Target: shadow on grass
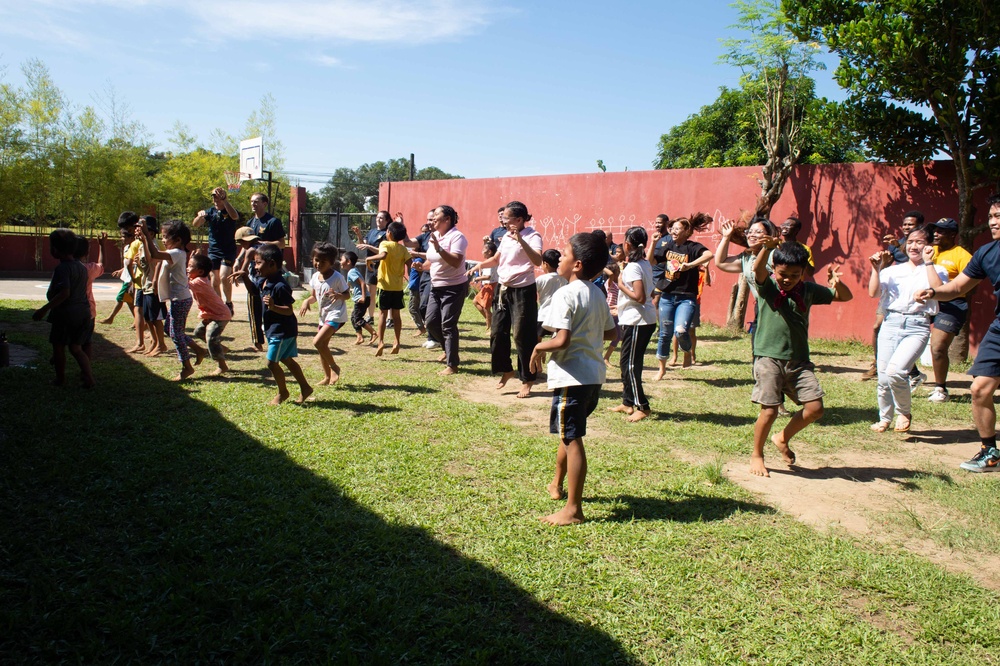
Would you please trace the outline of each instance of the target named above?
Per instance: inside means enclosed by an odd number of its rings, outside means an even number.
[[[702,522],[724,520],[737,512],[766,513],[775,513],[773,507],[730,499],[686,494],[681,494],[678,500],[676,493],[666,494],[662,497],[639,497],[631,495],[622,495],[604,498],[600,497],[585,499],[585,502],[613,504],[611,512],[603,521],[608,522],[630,522],[636,520],[668,520],[678,522]]]
[[[0,621],[0,661],[111,663],[115,662],[540,663],[631,663],[636,661],[609,635],[551,612],[511,581],[431,537],[425,530],[388,522],[347,496],[344,490],[231,424],[216,410],[127,358],[100,365],[96,390],[50,389],[47,372],[15,369],[0,396],[0,434],[5,460],[0,469]],[[396,387],[392,390],[427,391],[422,387]],[[290,407],[273,408],[276,420]],[[282,435],[295,438],[295,425]]]
[[[931,473],[926,471],[902,468],[878,467],[823,467],[815,469],[809,469],[795,466],[790,469],[769,469],[771,475],[782,474],[789,474],[801,478],[818,481],[829,480],[847,480],[858,483],[869,483],[879,480],[883,480],[902,485],[908,488],[914,487],[909,480],[916,478],[934,478],[951,485],[954,481],[949,474]]]
[[[657,412],[655,403],[650,419],[664,421],[676,421],[680,422],[691,421],[696,421],[700,423],[710,423],[718,425],[737,427],[751,425],[756,422],[756,416],[747,416],[724,413],[696,413],[673,411],[668,408],[662,412]]]
[[[704,378],[691,375],[684,378],[688,381],[693,382],[701,382],[719,388],[730,388],[742,386],[752,386],[754,383],[754,378],[748,378],[727,377],[719,378]]]
[[[824,406],[823,416],[816,422],[820,425],[844,425],[858,423],[871,423],[877,420],[877,410],[875,404],[870,408],[863,409],[851,407],[833,406]],[[785,404],[790,411],[794,411],[793,406]]]
[[[970,450],[970,455],[976,452],[980,443],[980,439],[978,433],[975,429],[955,430],[918,430],[911,428],[906,439],[911,442],[922,443],[932,445],[944,445],[962,443],[976,444],[976,451]]]
[[[392,413],[401,411],[400,407],[372,404],[367,402],[365,403],[351,402],[346,400],[326,399],[318,399],[305,403],[305,408],[319,408],[350,412],[359,417],[373,414]]]
[[[400,384],[378,384],[368,383],[366,384],[358,384],[350,386],[352,390],[367,393],[376,393],[384,391],[397,391],[412,394],[428,394],[437,393],[438,389],[423,386]]]

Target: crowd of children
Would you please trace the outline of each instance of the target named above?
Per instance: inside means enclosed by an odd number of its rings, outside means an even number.
[[[641,225],[628,228],[620,246],[604,233],[575,233],[562,251],[542,249],[541,236],[525,224],[532,218],[523,203],[512,202],[499,210],[502,231],[484,238],[483,260],[467,271],[478,290],[474,300],[490,334],[492,371],[501,375],[498,389],[516,374],[523,384],[517,397],[526,397],[544,368],[552,395],[550,430],[559,437],[555,475],[548,489],[554,500],[567,496],[566,507],[543,520],[560,525],[583,521],[581,501],[587,466],[583,440],[617,342],[623,387],[621,405],[609,408],[635,423],[653,413],[641,382],[645,353],[659,325],[657,380],[663,376],[672,340],[680,347],[686,366],[691,364],[705,266],[713,259],[721,271],[742,274],[754,299],[752,354],[754,385],[750,399],[759,406],[750,461],[751,474],[769,476],[763,455],[768,437],[788,466],[796,464],[791,439],[823,414],[823,393],[810,360],[808,334],[810,308],[853,298],[834,265],[827,269],[827,287],[810,280],[815,268],[809,250],[763,218],[721,224],[722,241],[714,253],[690,237],[713,221],[702,213],[674,220],[660,215],[651,236]],[[158,225],[154,218],[125,211],[118,220],[124,268],[114,274],[124,282],[107,324],[127,305],[133,312],[137,343],[128,352],[155,355],[165,351],[165,335],[171,338],[181,367],[175,381],[187,380],[206,356],[217,362],[216,377],[229,371],[222,336],[233,315],[229,290],[221,290],[218,261],[232,261],[226,280],[246,287],[250,338],[256,350],[263,351],[278,390],[272,405],[290,399],[284,370],[291,373],[300,388],[296,403],[305,403],[314,391],[297,360],[298,324],[292,289],[284,278],[281,245],[261,239],[252,227],[236,228],[232,237],[240,252],[229,260],[189,249],[191,230],[180,220]],[[373,344],[376,357],[384,353],[386,328],[391,319],[394,338],[389,355],[400,354],[404,294],[421,299],[420,274],[438,275],[430,294],[467,294],[464,239],[455,229],[459,216],[448,206],[430,211],[425,234],[410,240],[400,214],[392,223],[382,210],[377,228],[361,243],[370,280],[360,271],[358,254],[321,241],[312,248],[313,273],[297,316],[305,318],[314,302],[319,312],[314,340],[323,373],[320,385],[335,385],[342,372],[330,348],[331,338],[348,322],[348,301],[357,345]],[[902,239],[906,263],[894,263],[889,249],[873,254],[869,294],[881,299],[884,316],[877,351],[879,418],[871,430],[908,430],[910,423],[910,371],[930,336],[930,319],[937,311],[937,301],[961,297],[984,276],[1000,284],[1000,260],[979,254],[961,274],[935,265],[934,234],[918,226]],[[83,386],[94,386],[90,357],[96,310],[90,284],[103,272],[105,235],[101,235],[98,262],[86,263],[90,244],[64,228],[50,234],[51,253],[58,260],[44,305],[33,318],[48,318],[57,385],[65,382],[66,349],[80,365]],[[991,404],[976,410],[984,451],[963,468],[989,472],[998,465],[992,395],[1000,383],[1000,363],[977,362],[993,383],[976,380]],[[409,308],[421,335],[426,329],[446,343],[446,375],[457,370],[457,336],[443,334],[439,301],[423,311],[419,302]],[[801,407],[778,433],[770,432],[787,396]],[[990,228],[1000,240],[1000,199],[991,200]],[[217,189],[213,194],[218,209],[239,218]],[[737,233],[747,250],[729,257],[728,247]],[[195,302],[198,314],[193,336],[187,334],[187,319]],[[517,365],[511,364],[511,336],[517,348]],[[373,303],[379,312],[376,328],[369,313]]]

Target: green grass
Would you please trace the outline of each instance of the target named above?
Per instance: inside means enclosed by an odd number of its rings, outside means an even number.
[[[99,339],[96,391],[52,388],[50,368],[2,370],[0,383],[0,657],[5,663],[43,661],[429,663],[776,663],[939,664],[1000,663],[997,594],[908,553],[839,532],[816,532],[724,479],[723,462],[746,459],[754,417],[747,340],[706,328],[698,356],[712,364],[651,388],[654,416],[636,427],[603,410],[621,397],[610,380],[589,426],[585,525],[564,529],[547,528],[534,519],[555,509],[543,490],[551,476],[556,445],[545,427],[526,424],[521,403],[482,404],[465,399],[467,384],[489,374],[482,324],[470,306],[463,319],[467,352],[462,375],[438,378],[432,353],[410,347],[397,359],[376,360],[341,333],[343,380],[306,407],[264,405],[275,390],[259,358],[235,352],[232,379],[173,384],[178,362],[167,357],[138,362]],[[867,352],[853,343],[816,343],[828,414],[802,435],[808,452],[868,451],[894,452],[899,440],[872,437],[867,425],[875,418],[874,386],[838,369],[858,366]],[[995,550],[999,535],[992,515],[998,479],[941,470],[936,474],[914,473],[904,480],[915,499],[946,508],[946,523],[966,536],[937,536],[962,548]],[[31,323],[29,302],[0,302],[0,324],[15,342],[36,346],[47,359],[47,325]],[[972,430],[968,403],[918,404],[914,421],[950,432]],[[320,376],[305,324],[299,346],[307,376]],[[130,340],[125,320],[100,331],[115,346]],[[945,527],[911,520],[905,529],[930,533]],[[237,321],[227,332],[245,344],[245,328]]]

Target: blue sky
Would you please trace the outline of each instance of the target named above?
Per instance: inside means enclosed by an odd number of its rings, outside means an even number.
[[[602,158],[610,171],[650,169],[659,135],[717,97],[719,85],[735,86],[739,72],[716,62],[737,15],[726,0],[635,2],[483,0],[13,0],[0,3],[0,61],[9,83],[21,84],[20,63],[31,57],[41,58],[68,99],[77,105],[94,104],[94,97],[110,83],[161,148],[168,148],[167,133],[176,120],[184,123],[203,141],[215,127],[237,136],[263,94],[270,93],[277,99],[279,137],[285,145],[286,172],[322,172],[415,153],[418,167],[433,165],[468,178],[590,172]],[[816,73],[819,93],[837,99],[844,97],[831,79],[833,60],[828,71]],[[312,190],[320,185],[303,178],[301,182]]]

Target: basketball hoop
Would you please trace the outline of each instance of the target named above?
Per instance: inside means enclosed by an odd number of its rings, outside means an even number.
[[[239,192],[242,182],[250,178],[250,174],[237,171],[224,171],[224,175],[227,185],[228,191],[234,193]]]

